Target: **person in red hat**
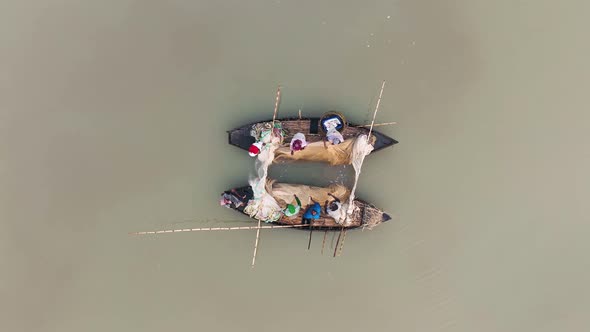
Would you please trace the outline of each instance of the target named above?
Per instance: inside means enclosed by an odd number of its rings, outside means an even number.
[[[262,143],[258,142],[256,142],[251,145],[248,151],[249,151],[249,155],[252,157],[256,157],[260,152],[262,147]]]

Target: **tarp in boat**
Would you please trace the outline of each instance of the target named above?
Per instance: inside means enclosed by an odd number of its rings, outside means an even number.
[[[326,162],[333,166],[340,165],[347,165],[352,163],[351,157],[353,154],[353,149],[358,137],[345,140],[339,144],[335,145],[328,142],[325,145],[322,141],[310,143],[303,150],[297,151],[292,155],[289,146],[281,146],[275,150],[275,161],[302,160],[316,162]],[[372,145],[376,141],[376,137],[372,135]],[[367,136],[362,136],[365,141]]]
[[[302,210],[310,203],[310,198],[312,198],[323,206],[325,201],[331,201],[334,199],[327,194],[330,193],[337,197],[342,201],[347,200],[350,194],[350,190],[343,185],[333,184],[327,187],[318,187],[299,184],[278,183],[273,180],[268,180],[266,188],[270,194],[280,205],[295,204],[294,194],[298,196],[302,204]]]

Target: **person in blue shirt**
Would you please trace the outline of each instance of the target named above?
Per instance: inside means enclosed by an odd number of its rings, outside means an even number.
[[[302,222],[304,224],[310,224],[312,220],[316,220],[320,218],[321,209],[321,205],[316,201],[311,198],[313,202],[313,204],[309,205],[303,215]]]

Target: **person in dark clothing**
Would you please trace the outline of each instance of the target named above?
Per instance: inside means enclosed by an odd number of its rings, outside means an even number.
[[[331,193],[328,193],[329,196],[333,197],[333,199],[330,203],[327,199],[325,202],[324,209],[326,214],[330,211],[335,211],[339,209],[341,205],[341,203],[339,199]]]
[[[327,199],[325,202],[324,209],[325,213],[334,219],[338,222],[341,216],[340,209],[342,205],[340,200],[335,196],[331,193],[327,194],[334,198],[333,199],[330,203]]]

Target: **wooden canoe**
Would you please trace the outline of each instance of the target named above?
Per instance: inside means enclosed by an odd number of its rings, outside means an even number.
[[[358,207],[349,219],[346,227],[336,223],[334,219],[325,214],[323,207],[323,202],[319,202],[322,206],[322,212],[319,219],[312,221],[311,226],[315,230],[333,230],[352,229],[362,227],[372,228],[382,223],[391,219],[389,215],[371,204],[360,199],[354,199],[355,206]],[[238,195],[244,204],[238,207],[230,203],[229,207],[244,214],[250,216],[243,211],[248,202],[253,196],[253,192],[251,186],[245,186],[226,191],[225,193],[229,194],[233,193]],[[302,198],[302,208],[297,216],[289,217],[282,215],[278,221],[270,223],[277,225],[303,225],[302,217],[307,205]],[[329,191],[329,188],[309,187],[318,190],[322,190]],[[313,195],[318,195],[316,190]],[[309,229],[306,227],[300,227],[303,229]],[[304,187],[309,186],[300,185]]]
[[[293,160],[325,162],[331,163],[334,165],[339,162],[331,162],[338,159],[335,155],[349,152],[343,151],[338,145],[334,146],[327,142],[326,153],[319,153],[320,157],[317,157],[318,154],[313,155],[310,153],[308,158],[305,153],[296,153],[294,157],[290,157],[289,144],[294,134],[298,132],[305,134],[308,145],[307,151],[320,146],[324,149],[322,132],[320,129],[320,118],[287,118],[283,119],[278,119],[286,133],[284,141],[284,147],[280,148],[276,155],[275,160],[281,159],[283,161]],[[255,138],[249,133],[255,124],[270,122],[273,120],[259,122],[253,123],[228,131],[229,144],[233,145],[247,151],[251,145],[255,142]],[[377,131],[373,130],[370,141],[374,148],[372,153],[394,145],[399,142],[388,136]],[[362,134],[369,134],[369,128],[356,126],[349,123],[341,132],[346,142],[357,137]],[[325,159],[320,156],[325,154]],[[346,144],[341,144],[341,146],[346,146]]]

